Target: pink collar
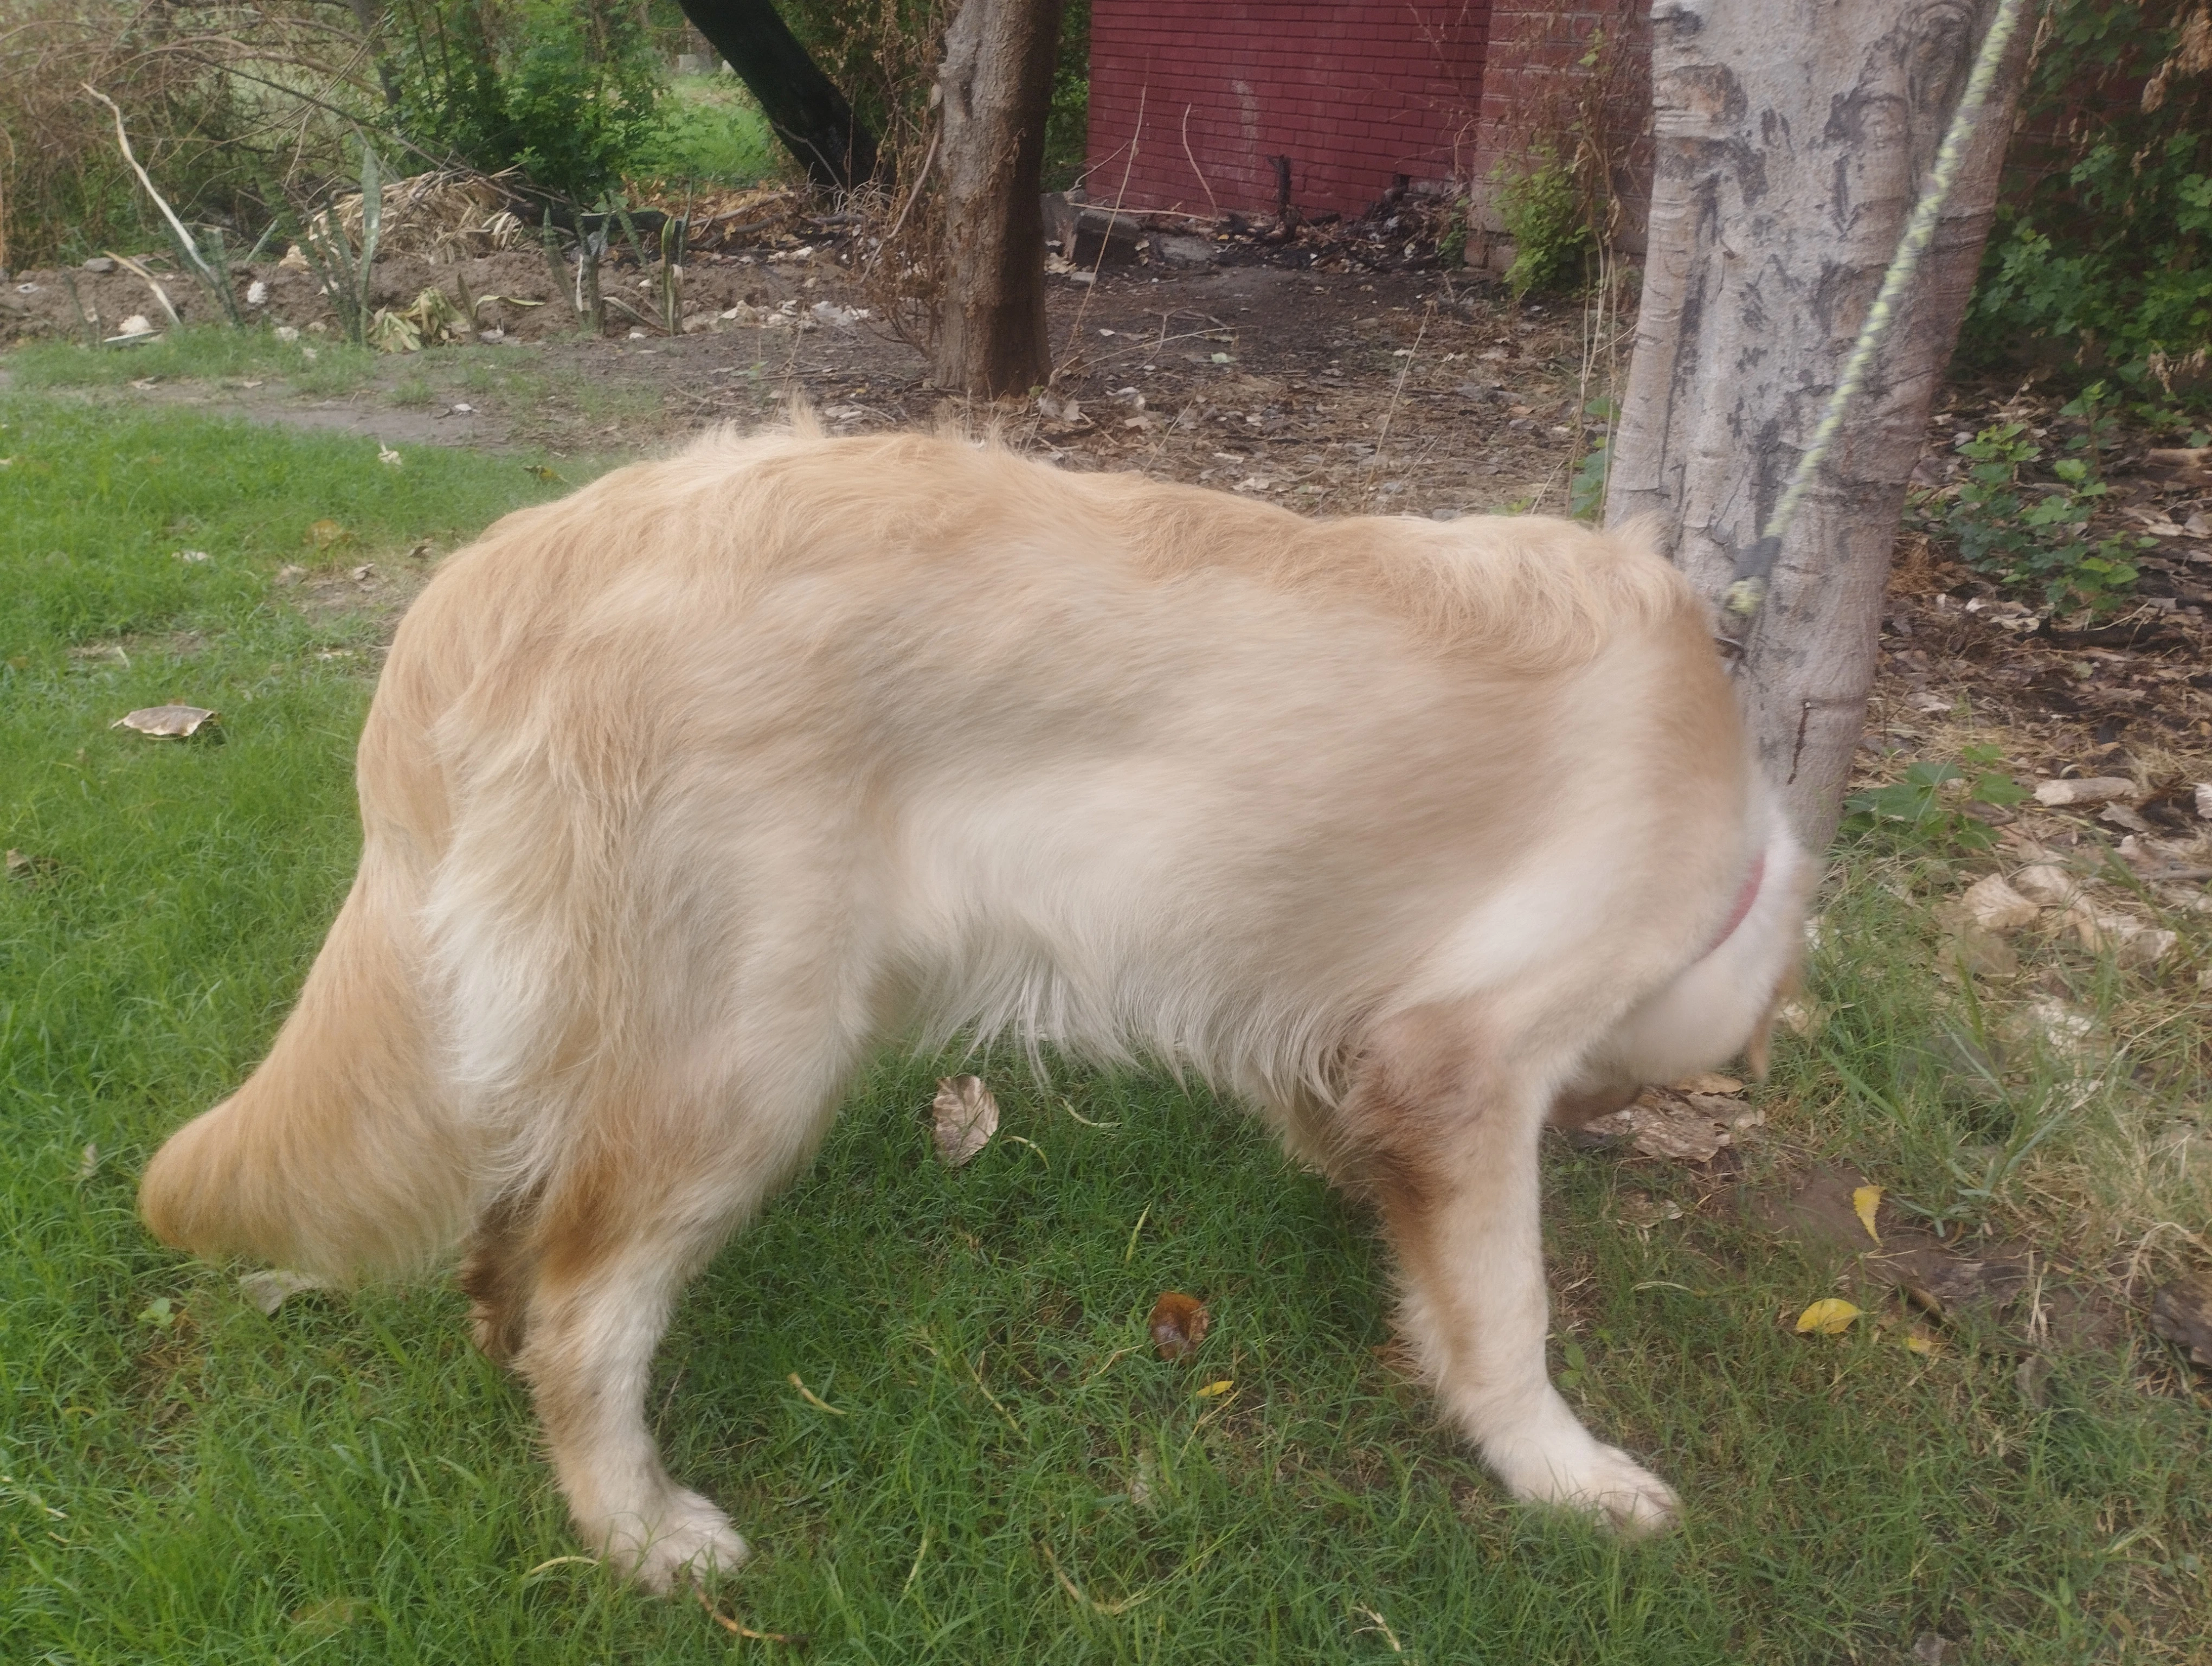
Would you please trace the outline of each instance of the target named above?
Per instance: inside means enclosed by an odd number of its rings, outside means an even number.
[[[1756,857],[1738,893],[1729,917],[1698,958],[1709,957],[1721,947],[1739,927],[1752,909],[1763,881],[1765,865],[1765,854],[1763,849]]]

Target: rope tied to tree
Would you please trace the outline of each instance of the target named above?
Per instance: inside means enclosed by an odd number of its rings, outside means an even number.
[[[1740,664],[1751,623],[1766,597],[1769,580],[1786,532],[1830,450],[1850,403],[1863,389],[1872,359],[1934,238],[1942,210],[2025,6],[2025,0],[2002,0],[1978,52],[1965,89],[1940,144],[1927,187],[1915,206],[1822,416],[1760,536],[1738,556],[1723,605],[1745,624],[1741,639],[1735,643]]]

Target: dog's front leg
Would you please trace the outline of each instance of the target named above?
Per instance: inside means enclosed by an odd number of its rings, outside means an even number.
[[[1377,1200],[1407,1283],[1402,1324],[1446,1408],[1516,1499],[1579,1509],[1637,1533],[1666,1526],[1679,1507],[1670,1488],[1620,1450],[1596,1440],[1583,1426],[1550,1383],[1544,1354],[1548,1319],[1539,1218],[1538,1144],[1547,1099],[1534,1084],[1519,1084],[1485,1044],[1479,1021],[1462,1009],[1429,1009],[1389,1021],[1369,1046],[1344,1109],[1346,1128],[1364,1181]]]

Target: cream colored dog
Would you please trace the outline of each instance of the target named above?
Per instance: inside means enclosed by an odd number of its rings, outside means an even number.
[[[641,1414],[649,1361],[678,1289],[817,1148],[859,1063],[887,1041],[1008,1034],[1097,1058],[1171,1061],[1258,1106],[1302,1156],[1374,1202],[1405,1275],[1405,1326],[1449,1412],[1513,1493],[1650,1529],[1676,1509],[1667,1486],[1582,1426],[1547,1378],[1536,1158],[1547,1109],[1594,1109],[1755,1044],[1796,952],[1806,866],[1755,772],[1698,602],[1639,542],[1542,519],[1307,520],[1268,504],[1121,475],[1066,474],[988,447],[913,435],[829,441],[808,432],[708,441],[506,520],[445,565],[399,628],[358,751],[365,849],[357,879],[270,1056],[239,1091],[170,1139],[145,1176],[143,1213],[166,1243],[344,1278],[427,1265],[461,1243],[479,1341],[527,1379],[580,1533],[651,1588],[746,1553],[724,1513],[666,1475]]]

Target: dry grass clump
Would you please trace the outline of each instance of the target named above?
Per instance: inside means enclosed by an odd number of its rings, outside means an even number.
[[[417,256],[443,264],[515,247],[525,240],[527,233],[500,184],[514,172],[489,176],[463,170],[435,170],[383,184],[378,247],[386,253]],[[331,209],[349,242],[358,247],[363,234],[362,194],[356,191],[337,198]]]
[[[256,7],[219,5],[182,9],[161,0],[12,0],[0,25],[0,267],[16,268],[76,257],[117,242],[140,246],[163,240],[116,150],[112,117],[84,91],[88,84],[112,98],[123,111],[135,148],[161,189],[189,219],[239,227],[264,173],[338,173],[339,137],[380,102],[363,46],[344,12],[292,0]]]

